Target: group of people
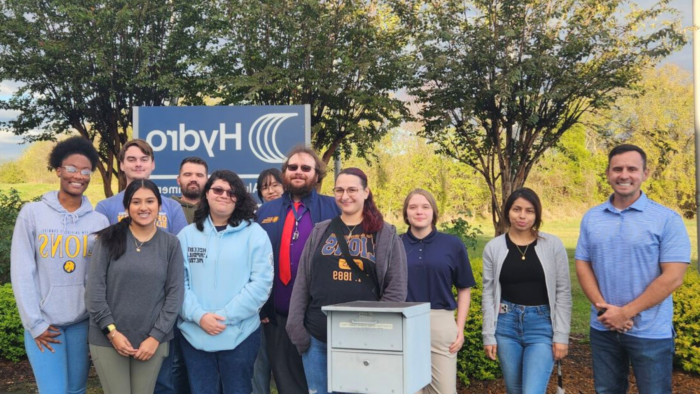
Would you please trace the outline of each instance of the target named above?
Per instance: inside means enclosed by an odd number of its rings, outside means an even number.
[[[457,354],[464,343],[464,331],[474,279],[466,248],[457,237],[437,231],[438,205],[430,192],[416,188],[405,197],[402,214],[408,231],[400,236],[378,210],[366,174],[358,168],[346,168],[336,177],[332,197],[319,194],[316,188],[326,175],[326,164],[307,146],[294,147],[280,170],[268,169],[258,177],[257,194],[263,204],[258,206],[238,175],[228,170],[209,171],[206,161],[195,157],[183,159],[177,180],[183,195],[164,198],[149,177],[156,165],[152,149],[144,140],[128,140],[118,157],[128,187],[93,208],[84,194],[99,158],[90,141],[76,137],[57,143],[48,160],[60,180],[60,188],[23,207],[15,226],[11,254],[12,284],[25,332],[25,347],[41,393],[85,393],[90,354],[105,393],[269,393],[272,375],[280,394],[328,393],[325,306],[358,300],[430,303],[431,383],[420,392],[456,394]],[[645,152],[634,145],[621,145],[611,151],[606,175],[614,191],[608,201],[585,214],[576,253],[576,269],[582,289],[591,301],[591,342],[597,393],[626,393],[630,361],[641,393],[670,393],[673,340],[671,292],[680,285],[690,258],[689,240],[680,215],[648,199],[639,188],[648,175]],[[524,188],[514,191],[505,204],[506,233],[488,242],[483,254],[483,339],[485,355],[500,362],[508,393],[545,393],[554,362],[567,356],[572,304],[568,257],[560,239],[540,231],[543,207],[535,191]]]

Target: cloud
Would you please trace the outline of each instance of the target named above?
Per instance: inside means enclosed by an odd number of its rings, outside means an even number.
[[[23,83],[15,81],[9,80],[0,81],[0,99],[8,98],[22,86],[23,86]]]

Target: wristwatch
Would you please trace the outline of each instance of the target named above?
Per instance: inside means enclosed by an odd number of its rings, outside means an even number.
[[[108,326],[102,329],[103,334],[109,338],[109,334],[113,331],[117,329],[116,328],[115,324],[109,324]]]

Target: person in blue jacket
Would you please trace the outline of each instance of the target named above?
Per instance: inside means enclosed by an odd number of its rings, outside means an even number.
[[[265,203],[258,210],[257,221],[267,233],[272,244],[274,253],[275,274],[272,295],[260,314],[261,319],[269,319],[269,323],[263,325],[269,358],[273,375],[280,394],[308,393],[308,388],[301,357],[287,334],[286,327],[291,296],[304,246],[312,231],[314,224],[340,216],[340,211],[333,197],[320,195],[316,191],[317,186],[326,175],[326,166],[313,149],[300,145],[290,151],[282,168],[283,180],[285,191],[282,197]]]
[[[259,311],[268,298],[271,290],[273,276],[272,259],[272,249],[268,236],[254,220],[255,202],[248,193],[241,179],[233,171],[219,170],[212,173],[204,187],[203,196],[195,213],[195,222],[184,229],[178,235],[185,260],[185,299],[180,315],[182,319],[178,325],[185,340],[181,343],[192,393],[221,393],[251,394],[253,367],[260,343],[260,326]]]

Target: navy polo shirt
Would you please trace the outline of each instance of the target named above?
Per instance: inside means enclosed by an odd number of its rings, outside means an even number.
[[[452,289],[453,285],[459,289],[474,287],[475,283],[466,248],[460,239],[454,236],[433,230],[429,235],[422,239],[418,239],[409,231],[401,236],[407,256],[408,276],[408,285],[407,302],[430,302],[431,309],[442,310],[456,310],[457,304]]]

